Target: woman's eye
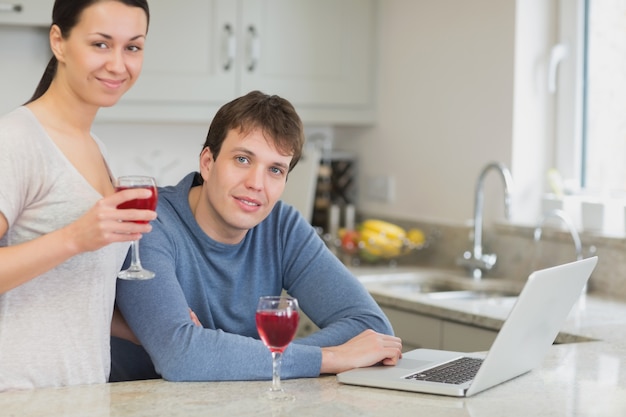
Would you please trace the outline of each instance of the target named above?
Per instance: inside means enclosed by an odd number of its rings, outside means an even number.
[[[102,42],[95,42],[97,43],[92,44],[96,47],[100,49],[104,49],[108,47],[107,46],[106,43]]]
[[[136,52],[141,50],[142,48],[138,46],[134,45],[131,45],[130,47],[129,45],[127,49],[133,52]]]

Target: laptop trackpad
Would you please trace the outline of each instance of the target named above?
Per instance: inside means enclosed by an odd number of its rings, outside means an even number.
[[[397,368],[410,369],[415,369],[422,368],[432,363],[432,361],[421,360],[409,359],[400,359],[397,364],[396,366]]]

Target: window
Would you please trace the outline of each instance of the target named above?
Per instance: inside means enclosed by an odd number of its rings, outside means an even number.
[[[582,199],[600,201],[604,208],[603,232],[623,234],[624,228],[624,211],[626,192],[626,0],[559,0],[559,42],[552,50],[551,68],[554,78],[556,115],[555,126],[555,165],[571,189],[579,190]]]
[[[557,150],[556,165],[566,179],[583,189],[585,193],[598,197],[612,197],[626,195],[626,0],[560,0],[560,44],[553,49],[553,63],[563,59],[553,71],[559,71],[556,92],[557,119],[556,124]]]
[[[615,197],[624,194],[626,187],[626,2],[615,0],[586,0],[585,60],[583,106],[583,154],[581,180],[583,187],[592,192]]]

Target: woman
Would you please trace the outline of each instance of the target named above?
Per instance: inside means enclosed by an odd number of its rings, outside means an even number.
[[[148,210],[118,210],[117,206],[126,200],[149,197],[148,190],[131,190],[115,193],[110,172],[102,153],[102,144],[91,134],[91,125],[100,106],[113,106],[138,78],[143,60],[143,49],[149,23],[149,10],[146,0],[55,0],[49,37],[53,56],[31,101],[0,118],[0,265],[0,390],[106,382],[110,367],[109,344],[116,278],[125,258],[129,242],[152,230],[150,225],[135,223],[130,220],[153,220],[157,214]]]

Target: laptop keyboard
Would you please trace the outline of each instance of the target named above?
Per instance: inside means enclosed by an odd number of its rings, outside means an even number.
[[[470,380],[475,376],[484,359],[476,358],[463,357],[427,370],[418,372],[404,378],[421,381],[439,382],[453,384],[461,384]]]

